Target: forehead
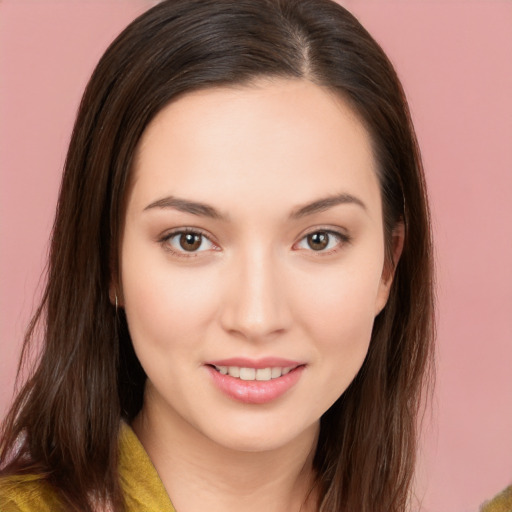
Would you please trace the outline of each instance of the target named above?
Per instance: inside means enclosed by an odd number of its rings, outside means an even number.
[[[158,196],[177,195],[212,202],[212,197],[226,206],[259,196],[261,206],[305,202],[314,196],[344,193],[362,196],[380,211],[380,195],[370,137],[355,113],[342,98],[310,82],[301,80],[264,80],[247,86],[213,88],[187,94],[166,106],[147,127],[138,145],[133,166],[133,200],[141,203],[154,201]]]

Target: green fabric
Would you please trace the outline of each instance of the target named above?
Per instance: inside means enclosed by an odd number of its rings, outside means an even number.
[[[123,422],[121,428],[119,442],[120,457],[119,466],[119,473],[121,485],[123,489],[128,512],[175,512],[167,493],[150,459],[132,429]],[[36,475],[25,475],[0,478],[0,512],[57,512],[62,510],[54,490]]]

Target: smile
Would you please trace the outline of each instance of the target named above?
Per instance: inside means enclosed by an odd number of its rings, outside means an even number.
[[[307,365],[305,363],[277,358],[267,358],[259,360],[252,360],[241,358],[233,358],[220,361],[210,362],[205,365],[210,374],[214,387],[224,395],[233,400],[247,404],[264,404],[276,400],[291,391],[299,381]]]
[[[223,375],[226,375],[246,381],[267,381],[279,378],[284,375],[288,374],[293,368],[292,366],[284,367],[275,367],[257,368],[233,366],[218,366],[214,365],[215,370],[216,370]]]

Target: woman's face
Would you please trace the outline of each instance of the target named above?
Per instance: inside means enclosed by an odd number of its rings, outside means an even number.
[[[138,146],[128,200],[121,252],[121,302],[124,306],[135,351],[148,377],[144,408],[165,419],[221,445],[239,450],[268,450],[287,444],[305,433],[316,431],[320,417],[346,389],[360,368],[367,353],[374,318],[386,303],[390,282],[383,278],[384,246],[380,191],[369,136],[347,104],[327,91],[305,80],[274,80],[243,87],[210,89],[189,94],[166,106],[148,126]]]

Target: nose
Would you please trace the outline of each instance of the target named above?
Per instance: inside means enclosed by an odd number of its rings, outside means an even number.
[[[228,286],[223,302],[221,314],[221,322],[223,329],[234,335],[253,341],[263,341],[270,340],[290,329],[291,316],[286,296],[283,275],[279,269],[275,258],[267,251],[263,250],[257,251],[247,251],[251,254],[241,255],[229,270]]]

